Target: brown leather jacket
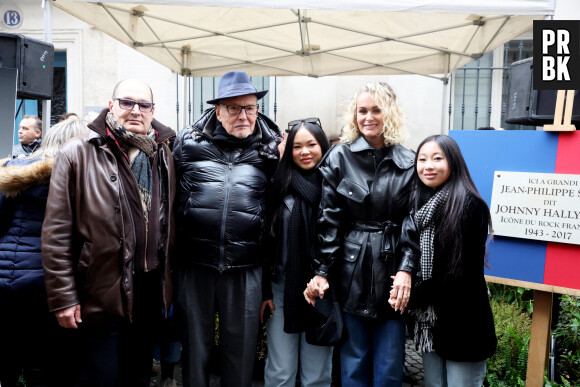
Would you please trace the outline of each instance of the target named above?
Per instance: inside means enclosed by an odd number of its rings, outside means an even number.
[[[105,123],[106,109],[88,126],[91,130],[89,135],[72,139],[56,154],[42,235],[42,254],[49,308],[51,312],[80,304],[82,319],[117,317],[131,320],[133,301],[133,275],[135,271],[134,256],[138,250],[144,255],[147,239],[142,211],[133,209],[141,207],[137,184],[132,174],[127,160],[116,144],[114,139],[108,136]],[[159,194],[159,205],[151,206],[158,211],[158,230],[156,236],[158,266],[161,272],[163,297],[166,311],[171,302],[172,289],[169,259],[172,253],[174,238],[173,202],[175,193],[175,176],[172,156],[168,145],[175,135],[174,131],[153,119],[153,127],[157,133],[158,151],[153,162],[153,175]]]

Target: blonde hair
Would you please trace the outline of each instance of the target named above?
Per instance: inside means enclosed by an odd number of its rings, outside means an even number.
[[[341,142],[346,143],[351,143],[358,139],[361,135],[357,122],[357,99],[361,94],[366,93],[370,95],[381,110],[383,117],[383,127],[381,133],[384,138],[384,142],[385,146],[399,144],[405,141],[408,135],[405,130],[406,120],[402,109],[400,105],[397,101],[395,93],[387,83],[381,82],[369,82],[355,93],[349,105],[344,117],[345,125],[342,131]]]
[[[47,135],[44,136],[40,147],[29,157],[40,158],[53,158],[56,153],[67,141],[73,137],[89,133],[89,130],[85,121],[74,119],[67,119],[52,126]]]

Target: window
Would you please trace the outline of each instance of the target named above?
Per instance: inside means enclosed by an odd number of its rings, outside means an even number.
[[[187,112],[188,110],[188,120],[187,125],[194,123],[201,116],[204,111],[213,106],[206,103],[207,100],[211,100],[217,97],[220,77],[193,77],[188,80],[187,86],[188,100]],[[270,82],[269,77],[250,77],[252,83],[258,91],[269,89]],[[269,115],[270,92],[258,102],[260,106],[259,110],[261,114]]]
[[[475,129],[489,126],[491,111],[491,97],[493,53],[491,52],[476,60],[455,71],[454,100],[454,106],[453,129]]]

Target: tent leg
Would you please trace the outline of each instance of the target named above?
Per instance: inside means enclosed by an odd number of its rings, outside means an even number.
[[[178,124],[178,128],[183,128],[187,126],[188,124],[188,115],[187,100],[188,96],[187,89],[187,82],[188,78],[187,76],[183,76],[183,102],[182,106],[183,114],[182,112],[183,117],[182,126],[179,126],[179,122]],[[176,129],[177,132],[180,129]]]
[[[49,43],[52,43],[52,1],[43,1],[44,15],[44,40]],[[50,128],[51,120],[51,100],[42,100],[42,110],[43,114],[42,121],[42,129],[43,136],[47,134]]]

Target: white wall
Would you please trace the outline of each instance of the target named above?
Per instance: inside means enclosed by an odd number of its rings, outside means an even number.
[[[118,55],[118,60],[116,72],[117,79],[135,78],[141,79],[150,85],[154,93],[155,111],[155,118],[166,125],[176,130],[181,129],[182,123],[178,128],[176,112],[176,88],[177,90],[176,74],[149,58],[135,50],[129,48],[121,43],[117,43]],[[183,104],[181,100],[182,96],[180,94],[180,121],[182,120]],[[179,77],[179,89],[182,93],[183,85],[183,77]]]
[[[554,19],[559,20],[580,20],[580,2],[577,0],[556,0],[556,7],[555,12]]]
[[[288,122],[297,119],[311,117],[319,117],[325,130],[329,137],[338,136],[344,123],[343,115],[354,94],[366,83],[370,81],[381,81],[389,83],[393,88],[398,97],[407,117],[409,137],[405,145],[413,150],[428,135],[442,132],[442,112],[448,102],[442,99],[444,88],[443,82],[435,79],[414,75],[398,75],[394,76],[351,76],[329,77],[315,79],[306,77],[277,77],[277,90],[278,113],[276,119],[278,125],[285,130]]]
[[[52,6],[52,35],[55,51],[67,51],[67,109],[82,116],[88,111],[95,111],[102,107],[106,107],[115,84],[120,80],[128,78],[140,78],[152,87],[156,104],[155,118],[173,128],[177,128],[176,107],[176,74],[143,55],[74,17]],[[20,34],[44,41],[44,11],[39,0],[1,0],[0,9],[15,8],[21,12],[23,21],[19,28],[6,28],[0,24],[0,32]],[[183,80],[180,76],[180,90]]]

